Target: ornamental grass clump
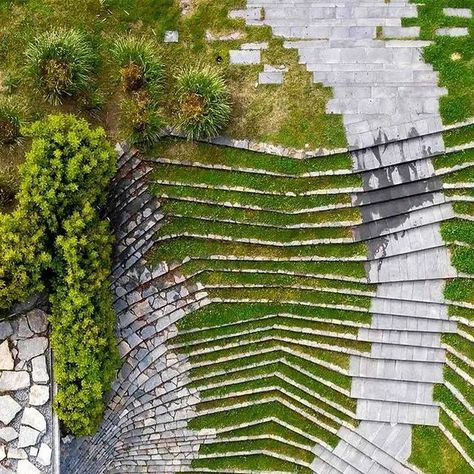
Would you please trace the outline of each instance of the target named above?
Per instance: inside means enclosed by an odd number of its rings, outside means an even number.
[[[124,90],[129,93],[133,93],[145,88],[153,95],[158,93],[164,78],[164,66],[153,44],[149,41],[144,39],[131,36],[120,37],[116,40],[112,50],[112,54],[116,62],[119,64],[121,77]]]
[[[85,91],[90,86],[97,57],[91,45],[83,33],[75,30],[56,29],[45,33],[35,38],[26,50],[27,66],[35,87],[44,97],[49,102],[55,104],[61,103],[67,97],[74,96],[80,92]]]
[[[211,67],[194,66],[182,70],[177,76],[178,118],[178,128],[191,140],[216,136],[228,122],[231,111],[230,98],[225,81],[220,72]]]
[[[22,127],[25,123],[25,117],[26,113],[24,108],[16,101],[15,101],[10,97],[0,97],[0,145],[9,146],[13,146],[22,142],[23,138],[21,130]]]
[[[151,102],[148,94],[137,94],[132,98],[125,98],[122,102],[121,106],[123,129],[127,142],[133,146],[149,148],[155,145],[163,135],[163,130],[165,125],[161,116]]]

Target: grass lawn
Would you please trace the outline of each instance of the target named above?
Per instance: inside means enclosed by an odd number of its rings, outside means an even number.
[[[26,106],[30,120],[55,111],[73,112],[95,123],[105,126],[112,140],[121,139],[125,124],[121,123],[120,105],[122,94],[119,78],[119,67],[110,59],[110,50],[117,36],[128,33],[149,39],[155,44],[166,66],[166,78],[162,93],[160,112],[168,124],[175,124],[176,108],[174,75],[182,66],[196,63],[211,64],[221,69],[228,81],[233,107],[232,117],[224,134],[237,138],[245,138],[299,148],[307,146],[332,148],[345,146],[345,139],[341,116],[324,114],[326,103],[331,96],[329,89],[311,83],[311,75],[298,63],[296,51],[284,49],[281,40],[273,38],[269,28],[247,27],[244,21],[226,18],[229,10],[244,6],[242,0],[192,0],[190,15],[182,16],[176,0],[142,0],[138,3],[132,0],[83,0],[79,9],[76,3],[62,0],[25,0],[0,3],[0,86],[3,94],[13,95],[14,100]],[[25,51],[28,44],[41,33],[55,27],[74,28],[85,32],[99,56],[92,93],[83,95],[56,106],[47,104],[33,89],[25,73]],[[15,189],[18,184],[17,166],[22,160],[26,145],[0,149],[0,185],[8,189]],[[269,41],[271,47],[263,53],[262,65],[241,67],[229,65],[229,49],[239,49],[241,42]],[[256,86],[257,76],[264,64],[284,64],[289,68],[282,86]],[[233,41],[205,41],[207,30],[216,35],[236,31],[241,32],[241,39]],[[180,43],[163,44],[163,37],[166,30],[179,30]]]
[[[472,469],[438,427],[418,426],[413,427],[412,443],[412,454],[409,460],[426,474],[444,474],[449,473],[464,474],[468,474],[472,473]]]

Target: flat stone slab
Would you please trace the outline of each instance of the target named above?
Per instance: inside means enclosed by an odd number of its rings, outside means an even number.
[[[261,50],[230,50],[230,64],[239,65],[247,65],[260,64],[261,58]]]
[[[13,357],[9,348],[9,344],[7,340],[4,341],[4,342],[0,344],[0,370],[13,370],[14,366],[14,362]]]
[[[240,46],[241,50],[263,50],[268,48],[268,43],[266,42],[261,42],[257,43],[244,43]]]
[[[22,408],[11,396],[8,395],[4,396],[0,396],[0,420],[3,424],[8,425],[15,417]]]
[[[232,10],[230,11],[228,17],[234,19],[241,18],[247,20],[252,20],[257,21],[261,19],[262,17],[262,8],[258,7],[256,8],[240,9]]]
[[[164,35],[164,42],[167,43],[178,43],[179,39],[179,35],[178,31],[172,30],[168,30],[170,31],[166,31]]]
[[[472,10],[467,8],[443,8],[443,11],[444,15],[453,17],[468,18],[472,18]]]
[[[272,72],[260,72],[259,75],[258,80],[259,84],[263,85],[272,84],[282,84],[283,82],[283,72],[279,71],[274,71]]]
[[[467,36],[468,34],[468,28],[456,27],[452,27],[454,28],[441,28],[437,30],[436,31],[436,35],[439,36],[445,36],[456,37]]]

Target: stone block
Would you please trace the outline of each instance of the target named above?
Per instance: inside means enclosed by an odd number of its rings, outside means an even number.
[[[237,65],[248,65],[259,64],[261,60],[261,50],[230,50],[230,64]]]
[[[283,82],[283,74],[284,73],[275,71],[276,72],[261,72],[259,73],[258,82],[263,85],[266,84],[282,84]]]
[[[164,42],[167,43],[178,43],[179,39],[179,35],[178,31],[172,30],[168,30],[170,31],[165,31],[164,38]]]
[[[12,421],[22,408],[21,405],[16,402],[11,396],[7,395],[3,396],[0,396],[0,420],[3,424],[8,425]]]
[[[453,17],[468,18],[472,18],[472,10],[468,8],[443,8],[443,11],[444,15]]]
[[[9,347],[9,343],[7,339],[4,342],[0,344],[0,370],[13,370],[14,366],[14,360]]]
[[[441,28],[437,30],[436,31],[436,35],[439,36],[460,37],[469,35],[468,28],[458,27],[453,27],[451,28]]]

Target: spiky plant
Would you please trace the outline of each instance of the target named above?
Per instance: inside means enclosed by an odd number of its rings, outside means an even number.
[[[23,139],[21,131],[22,126],[25,124],[25,117],[26,113],[24,107],[16,101],[15,101],[10,97],[0,97],[0,145],[7,146],[13,146],[19,144]]]
[[[27,63],[30,75],[33,79],[34,85],[44,97],[48,101],[54,104],[61,103],[65,97],[72,96],[87,89],[90,84],[97,57],[93,49],[84,34],[75,30],[56,29],[45,33],[35,38],[26,51]]]
[[[134,92],[132,98],[126,98],[122,103],[122,128],[124,129],[127,142],[138,147],[150,148],[155,145],[163,135],[164,121],[157,111],[147,91]]]
[[[219,133],[229,120],[231,111],[230,98],[224,78],[218,70],[207,66],[192,66],[180,71],[177,76],[177,93],[179,109],[178,116],[178,127],[190,140],[215,136]]]
[[[131,36],[123,36],[116,40],[112,50],[112,55],[121,68],[121,73],[122,81],[125,91],[130,93],[138,91],[143,88],[147,88],[152,94],[158,92],[164,76],[164,66],[152,42],[148,40]]]

